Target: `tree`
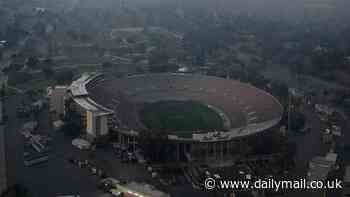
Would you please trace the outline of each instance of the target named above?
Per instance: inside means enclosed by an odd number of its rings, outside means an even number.
[[[59,72],[55,74],[54,78],[57,82],[59,84],[66,84],[71,82],[74,76],[74,75],[73,71],[69,70],[70,71],[65,71]]]
[[[159,65],[167,63],[170,57],[170,55],[164,50],[157,49],[152,52],[151,53],[149,59],[149,64],[152,65]]]
[[[25,92],[25,93],[33,102],[35,99],[38,95],[37,91],[33,89],[30,89]]]
[[[30,68],[34,68],[38,65],[39,61],[37,58],[38,57],[31,56],[33,57],[29,57],[27,60],[26,65]]]
[[[0,196],[3,197],[30,197],[34,196],[29,192],[29,190],[23,186],[19,184],[16,184],[6,189]]]
[[[150,72],[157,73],[172,72],[176,72],[178,69],[179,68],[178,65],[169,63],[166,63],[162,65],[156,65],[158,64],[152,65],[151,64],[149,68]]]
[[[272,91],[274,95],[278,96],[279,100],[283,103],[283,102],[287,101],[288,95],[289,95],[288,92],[288,86],[285,84],[281,82],[274,81],[273,83],[272,81]]]
[[[45,66],[52,66],[53,62],[54,61],[50,58],[46,58],[44,61]]]
[[[110,62],[103,62],[101,66],[103,69],[107,69],[112,67],[114,65]]]
[[[52,68],[48,67],[44,67],[42,70],[42,71],[47,79],[51,78],[54,74],[54,70]]]
[[[6,95],[6,87],[4,83],[3,82],[0,92],[0,99],[3,99]]]
[[[22,64],[13,63],[8,67],[7,68],[9,69],[5,69],[2,71],[6,72],[15,71],[19,71],[25,66]]]
[[[8,83],[12,85],[20,84],[25,83],[32,79],[32,75],[28,73],[24,72],[14,72],[9,74],[9,79]]]
[[[290,113],[291,117],[290,118],[290,126],[292,130],[297,131],[301,129],[305,126],[305,115],[303,113],[299,112],[295,111],[297,112],[294,112]]]
[[[67,109],[67,113],[65,115],[63,119],[65,122],[64,126],[61,129],[65,134],[69,136],[76,137],[80,135],[83,129],[83,127],[80,114],[79,114],[75,111],[71,109],[71,105],[73,101],[72,99],[68,99],[65,103],[65,109]]]

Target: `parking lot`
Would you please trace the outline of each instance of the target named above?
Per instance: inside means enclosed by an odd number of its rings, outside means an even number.
[[[181,184],[174,186],[165,186],[159,183],[159,179],[153,179],[150,173],[145,165],[134,163],[124,163],[114,154],[111,143],[104,148],[98,148],[94,151],[80,150],[71,145],[72,138],[66,135],[62,132],[54,131],[50,123],[48,112],[45,108],[41,113],[40,111],[37,133],[52,137],[52,141],[50,144],[49,161],[28,167],[24,165],[23,157],[24,147],[24,138],[20,131],[24,123],[31,119],[16,118],[16,110],[10,110],[21,103],[22,99],[24,99],[24,95],[20,94],[16,94],[7,100],[6,107],[9,120],[6,129],[6,141],[9,183],[13,184],[20,183],[27,187],[34,196],[52,196],[74,194],[78,194],[83,197],[91,197],[100,196],[104,193],[97,188],[100,178],[92,173],[90,168],[80,168],[79,165],[70,162],[69,159],[88,160],[97,168],[103,170],[107,176],[121,180],[141,182],[145,182],[152,184],[174,196],[183,196],[184,192],[189,195],[194,196],[199,194],[202,196],[210,195],[206,192],[193,190],[189,184]]]

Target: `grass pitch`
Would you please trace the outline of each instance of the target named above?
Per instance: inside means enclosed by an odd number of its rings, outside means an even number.
[[[166,131],[193,131],[197,130],[204,131],[223,130],[223,120],[214,110],[199,102],[193,101],[160,101],[158,102],[145,104],[144,108],[140,110],[140,118],[143,123],[148,129]]]

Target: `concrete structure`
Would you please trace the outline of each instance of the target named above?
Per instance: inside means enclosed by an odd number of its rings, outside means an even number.
[[[61,120],[57,120],[52,123],[53,125],[54,130],[58,131],[59,130],[63,127],[61,126],[64,126],[65,123]]]
[[[59,115],[60,114],[64,114],[64,102],[67,90],[67,87],[65,86],[56,86],[54,87],[49,87],[47,91],[50,102],[50,111],[54,112]]]
[[[111,116],[112,112],[99,107],[93,102],[89,99],[85,98],[73,98],[73,102],[74,102],[70,107],[80,114],[83,125],[89,137],[95,138],[107,135],[109,130],[108,123],[108,119],[110,119],[110,114]]]
[[[142,184],[134,182],[131,182],[124,185],[119,184],[117,187],[117,189],[118,189],[127,196],[148,197],[170,197],[170,195],[158,190],[151,185],[146,184]]]
[[[318,156],[313,158],[309,163],[308,180],[308,181],[317,180],[326,180],[327,177],[329,172],[333,169],[335,168],[335,166],[337,159],[337,154],[333,153],[327,153],[327,155],[322,157],[323,156]]]
[[[345,171],[344,180],[343,178],[343,183],[342,196],[346,197],[349,196],[350,196],[350,166],[346,166]]]
[[[138,131],[148,129],[139,121],[138,112],[139,108],[144,103],[150,103],[165,100],[194,100],[204,103],[218,113],[223,120],[225,129],[221,131],[167,131],[168,138],[175,152],[177,159],[185,158],[199,162],[219,161],[230,160],[234,154],[240,151],[248,136],[257,135],[279,123],[283,112],[282,106],[273,96],[248,84],[222,78],[187,74],[167,74],[134,75],[123,78],[110,77],[99,74],[85,75],[73,82],[69,89],[70,94],[76,105],[76,111],[81,112],[87,133],[95,137],[107,134],[106,130],[112,130],[118,134],[119,142],[124,147],[134,147],[137,143]]]
[[[83,125],[86,130],[87,135],[92,138],[96,138],[107,135],[109,130],[109,121],[110,117],[114,112],[96,103],[92,100],[89,97],[85,87],[89,83],[93,83],[94,80],[97,80],[99,75],[83,75],[81,78],[73,82],[72,85],[68,88],[68,92],[67,99],[72,99],[73,103],[69,107],[75,111],[80,114],[83,124]]]
[[[111,184],[113,188],[113,189],[110,190],[111,193],[116,195],[117,196],[122,195],[120,196],[137,197],[170,197],[170,195],[164,192],[157,189],[153,186],[148,184],[142,183],[133,182],[123,183],[125,184],[120,183],[120,181],[113,178],[107,178],[103,180],[102,181],[102,182]]]
[[[86,140],[78,138],[77,138],[73,140],[72,141],[72,145],[78,148],[83,150],[88,149],[89,149],[91,145],[90,142],[89,142]]]
[[[329,115],[330,115],[336,111],[331,107],[327,105],[317,104],[315,104],[315,111],[322,114]]]

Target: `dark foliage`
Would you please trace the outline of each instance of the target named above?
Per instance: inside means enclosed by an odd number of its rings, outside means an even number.
[[[71,83],[72,79],[73,79],[74,75],[73,71],[69,71],[71,70],[68,71],[56,72],[54,76],[54,78],[58,84],[62,85]]]

